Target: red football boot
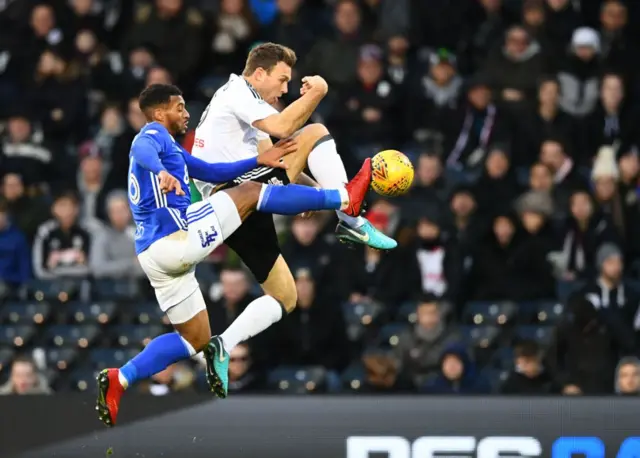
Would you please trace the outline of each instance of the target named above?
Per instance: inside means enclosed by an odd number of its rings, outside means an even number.
[[[114,368],[101,371],[97,378],[98,394],[96,408],[99,414],[99,418],[106,426],[111,427],[115,425],[119,409],[119,404],[122,396],[125,391],[120,382],[119,377],[119,370]]]
[[[349,203],[348,207],[342,210],[344,213],[353,217],[357,217],[360,215],[366,195],[370,188],[372,176],[371,159],[367,158],[364,162],[360,170],[346,186],[346,189],[349,196]]]

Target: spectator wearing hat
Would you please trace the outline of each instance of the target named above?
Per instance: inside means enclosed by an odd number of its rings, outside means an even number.
[[[0,149],[1,153],[0,160],[0,165],[4,170],[19,174],[29,182],[35,184],[50,184],[55,183],[60,179],[56,175],[59,159],[54,156],[59,156],[50,146],[43,142],[43,135],[41,130],[31,124],[28,110],[16,111],[9,116],[6,133],[3,137]]]
[[[0,282],[7,284],[14,288],[24,284],[32,278],[30,260],[30,247],[24,234],[11,221],[6,201],[0,199]]]
[[[601,47],[599,35],[593,28],[581,27],[574,31],[568,56],[563,63],[557,75],[561,87],[560,96],[560,105],[564,111],[578,118],[583,118],[592,113],[597,104],[599,91],[599,78],[602,68],[600,58]]]
[[[89,260],[91,241],[91,233],[94,228],[87,225],[79,219],[80,208],[77,196],[71,192],[60,194],[55,200],[52,207],[53,218],[39,226],[32,251],[33,269],[36,277],[40,279],[49,279],[61,277],[84,277],[90,274]]]
[[[445,150],[447,154],[446,163],[448,167],[458,169],[472,169],[478,167],[483,161],[490,145],[499,142],[507,142],[509,138],[507,127],[500,111],[493,102],[489,82],[483,76],[475,76],[467,81],[465,92],[465,101],[451,119],[444,120],[443,132],[445,136]]]
[[[593,113],[588,116],[584,123],[584,131],[586,135],[580,136],[586,141],[581,145],[587,160],[595,156],[599,148],[604,145],[609,145],[617,149],[622,144],[627,144],[635,140],[635,129],[638,119],[634,114],[631,106],[625,98],[624,82],[621,76],[613,73],[606,73],[601,80],[599,102]]]
[[[567,306],[567,313],[556,327],[553,338],[545,359],[546,364],[556,380],[570,380],[581,388],[582,392],[586,394],[610,394],[612,386],[616,361],[622,356],[635,350],[634,335],[627,329],[617,327],[600,314],[586,297],[580,294],[575,294],[570,297]]]
[[[559,83],[555,77],[544,77],[539,81],[537,95],[537,104],[524,112],[515,120],[514,153],[515,166],[530,166],[537,161],[542,143],[548,138],[563,138],[569,151],[575,150],[573,143],[576,136],[576,123],[573,118],[561,109],[559,103]]]
[[[463,86],[463,80],[457,71],[456,56],[446,49],[440,49],[434,52],[429,53],[427,73],[412,81],[410,90],[411,96],[408,100],[407,121],[408,134],[414,141],[425,142],[429,130],[442,130],[444,123],[443,119],[451,119],[451,112],[457,109]]]
[[[392,84],[384,79],[383,56],[383,50],[375,45],[365,45],[361,49],[357,67],[357,84],[346,87],[340,94],[337,108],[333,113],[331,122],[336,126],[342,137],[348,139],[357,155],[358,160],[370,156],[375,152],[396,144],[397,134],[401,126],[397,124],[398,114],[397,95]]]
[[[511,166],[511,160],[509,152],[508,145],[502,144],[495,144],[490,148],[479,179],[474,187],[474,191],[478,204],[479,211],[484,214],[490,214],[494,212],[499,212],[511,209],[512,203],[522,190],[518,182],[515,171]]]
[[[592,171],[592,181],[594,185],[594,199],[601,212],[609,218],[615,227],[621,239],[627,259],[632,261],[639,248],[636,235],[640,230],[640,209],[636,198],[627,200],[620,194],[619,181],[619,172],[616,162],[614,149],[609,146],[604,146],[599,149]]]
[[[595,261],[597,268],[597,276],[583,290],[585,296],[599,312],[611,322],[625,326],[628,332],[632,331],[640,336],[640,292],[633,285],[624,279],[624,269],[623,254],[620,248],[612,243],[605,243],[598,249]]]
[[[108,191],[105,187],[105,172],[102,152],[96,143],[92,141],[85,141],[79,148],[78,152],[80,165],[77,178],[77,189],[82,197],[81,208],[81,217],[88,219],[97,219],[103,222],[108,222],[106,199]]]
[[[535,101],[536,87],[539,79],[543,72],[544,61],[540,44],[533,39],[523,26],[514,26],[507,30],[504,40],[504,46],[495,50],[493,54],[488,57],[484,71],[494,92],[495,101],[512,110],[523,110],[531,102]]]
[[[339,302],[329,300],[322,295],[322,291],[318,290],[310,270],[301,268],[295,271],[295,279],[298,299],[296,308],[288,315],[287,319],[277,324],[272,333],[275,339],[274,346],[277,350],[271,352],[271,357],[277,356],[273,364],[278,364],[304,366],[323,366],[329,370],[339,372],[343,370],[349,362],[348,343],[346,332],[346,326]]]
[[[438,374],[440,367],[440,358],[443,351],[451,345],[462,342],[462,337],[457,329],[447,323],[444,306],[435,295],[425,294],[418,302],[416,306],[416,323],[408,327],[398,336],[398,344],[393,347],[394,353],[401,365],[401,370],[405,379],[412,380],[415,386],[420,386],[429,378]]]

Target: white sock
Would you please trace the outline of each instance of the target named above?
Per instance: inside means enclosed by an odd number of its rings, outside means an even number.
[[[323,189],[343,189],[348,181],[346,171],[342,159],[338,153],[336,144],[333,139],[329,139],[316,146],[311,152],[308,157],[308,166],[315,179]],[[347,215],[340,211],[336,211],[338,218],[347,224],[352,227],[358,227],[364,224],[366,220],[360,216],[354,217]]]
[[[224,332],[221,336],[226,351],[230,353],[232,349],[240,343],[247,340],[265,330],[270,326],[280,320],[283,315],[283,310],[279,302],[271,296],[262,296],[249,304],[245,309]]]
[[[118,378],[121,385],[125,391],[128,387],[128,381],[124,376],[121,371],[118,371]]]

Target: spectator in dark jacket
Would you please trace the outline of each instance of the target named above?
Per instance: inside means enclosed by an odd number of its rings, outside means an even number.
[[[520,192],[521,188],[518,182],[514,168],[512,167],[511,160],[507,145],[493,145],[490,149],[485,162],[482,174],[476,184],[474,193],[478,203],[478,208],[481,213],[485,215],[490,215],[510,210],[513,202]]]
[[[616,0],[608,0],[601,6],[600,15],[600,35],[602,46],[602,56],[606,67],[610,70],[623,73],[632,77],[636,75],[638,70],[637,55],[638,50],[631,33],[628,21],[628,10],[626,5],[622,1]]]
[[[548,51],[551,53],[552,60],[556,62],[565,56],[565,51],[571,40],[573,31],[584,23],[579,13],[575,8],[575,4],[570,0],[545,0],[545,19],[544,32],[551,46]]]
[[[10,218],[8,212],[8,206],[4,200],[0,200],[0,280],[14,287],[20,286],[25,283],[31,278],[30,249],[26,238],[20,230],[10,222]]]
[[[567,309],[569,313],[556,329],[546,360],[550,370],[557,379],[572,379],[581,389],[584,394],[607,394],[611,392],[616,361],[623,355],[634,350],[633,335],[629,332],[621,332],[619,327],[613,326],[602,317],[587,298],[581,294],[575,294],[570,298]]]
[[[39,226],[47,220],[50,216],[50,209],[45,200],[42,196],[29,196],[25,188],[25,184],[21,175],[13,173],[7,173],[3,179],[2,194],[7,203],[11,219],[16,226],[23,232],[30,244],[35,236]]]
[[[516,345],[514,352],[515,362],[515,369],[508,377],[500,389],[501,394],[518,395],[531,395],[554,394],[558,392],[559,388],[556,384],[551,376],[543,367],[542,360],[541,350],[537,343],[533,341],[522,341]]]
[[[569,210],[569,203],[570,197],[575,191],[580,190],[588,189],[588,182],[578,171],[578,162],[568,155],[562,139],[558,138],[549,138],[544,141],[541,146],[540,157],[540,162],[549,168],[553,174],[554,190],[554,200],[559,210],[565,212]]]
[[[448,394],[485,394],[490,392],[490,386],[481,374],[478,373],[476,366],[471,360],[466,349],[462,346],[455,344],[448,348],[442,353],[440,361],[441,368],[440,373],[433,381],[427,383],[423,388],[426,393]]]
[[[261,391],[266,388],[263,372],[254,367],[250,346],[245,343],[241,343],[232,350],[229,356],[229,391],[235,393],[253,393]]]
[[[412,380],[416,386],[421,386],[428,378],[437,374],[440,370],[440,359],[444,350],[453,344],[461,342],[461,336],[456,329],[447,324],[442,306],[435,296],[425,295],[416,307],[416,324],[408,328],[399,335],[398,343],[394,348],[395,355],[401,363],[401,367],[404,377]]]

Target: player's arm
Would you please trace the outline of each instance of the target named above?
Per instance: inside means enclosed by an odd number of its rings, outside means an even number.
[[[263,100],[255,98],[248,99],[243,103],[237,104],[234,108],[235,114],[246,123],[272,136],[280,139],[289,137],[303,127],[328,91],[327,83],[320,76],[304,77],[303,95],[280,112],[276,110]]]
[[[259,166],[265,166],[279,168],[286,168],[285,164],[281,162],[281,158],[297,150],[297,145],[294,139],[287,139],[279,142],[261,155],[235,162],[211,164],[195,157],[185,152],[183,154],[190,177],[202,181],[212,183],[221,183],[235,179]]]
[[[162,150],[162,145],[155,139],[148,135],[142,135],[135,140],[132,146],[130,155],[133,160],[141,166],[159,177],[159,183],[161,191],[166,194],[175,190],[177,195],[185,195],[181,187],[180,180],[168,173],[160,158],[160,153]]]

